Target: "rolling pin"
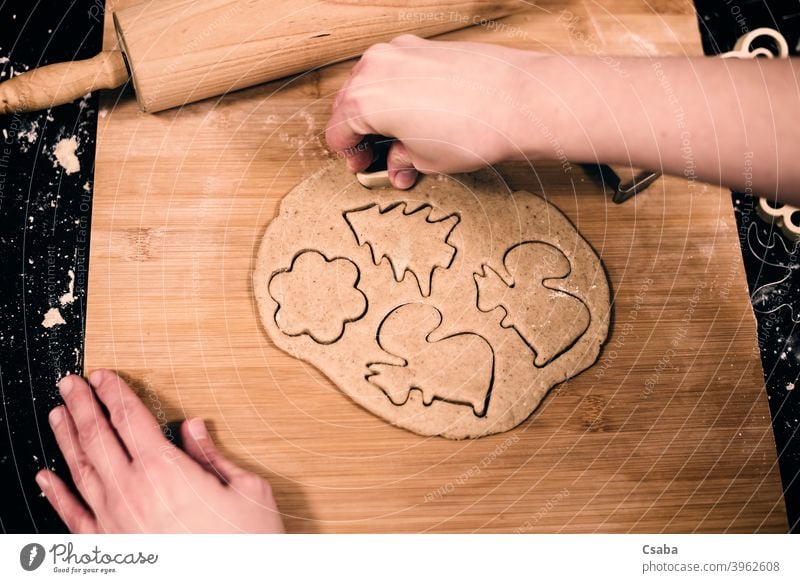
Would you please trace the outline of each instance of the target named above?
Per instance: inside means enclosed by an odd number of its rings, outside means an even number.
[[[0,114],[43,109],[70,102],[92,91],[119,87],[131,79],[141,111],[155,112],[244,88],[357,56],[371,45],[407,33],[428,37],[508,15],[520,6],[519,0],[378,0],[373,2],[356,0],[164,0],[138,4],[113,12],[113,19],[119,50],[104,51],[91,59],[50,65],[21,74],[0,84]]]

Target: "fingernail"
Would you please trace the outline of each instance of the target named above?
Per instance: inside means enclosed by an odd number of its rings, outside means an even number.
[[[91,385],[96,386],[102,382],[104,374],[102,369],[99,369],[92,372],[89,376],[89,381]]]
[[[73,384],[72,374],[61,379],[58,384],[60,391],[62,396],[66,397],[73,388]]]
[[[346,164],[349,171],[353,173],[357,172],[359,169],[354,159],[352,158],[347,158],[346,160]]]
[[[417,171],[412,169],[404,169],[397,172],[395,176],[395,187],[401,189],[406,189],[411,187],[415,183],[417,176]]]
[[[48,417],[51,427],[54,427],[61,423],[63,419],[63,410],[61,406],[55,408],[50,412]]]
[[[202,418],[193,418],[188,421],[188,427],[190,435],[195,439],[198,440],[207,438],[208,434],[207,429],[204,422]]]
[[[49,481],[45,473],[42,471],[35,476],[35,480],[37,484],[41,490],[46,490],[49,486]]]

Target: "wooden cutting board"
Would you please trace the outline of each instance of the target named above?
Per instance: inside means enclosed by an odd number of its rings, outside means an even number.
[[[265,226],[274,217],[280,197],[330,158],[322,136],[333,96],[354,64],[350,62],[157,115],[139,114],[132,94],[104,96],[99,123],[92,226],[86,347],[87,370],[106,365],[129,373],[147,403],[170,420],[199,415],[209,420],[221,448],[239,463],[270,478],[289,531],[324,532],[488,531],[535,532],[786,531],[787,525],[754,326],[729,192],[675,178],[663,179],[624,206],[613,205],[596,179],[576,166],[566,173],[559,163],[511,164],[500,168],[513,188],[543,193],[567,214],[605,261],[615,299],[612,335],[597,365],[555,390],[529,420],[509,433],[467,442],[421,437],[390,426],[356,406],[313,368],[278,351],[261,330],[250,284],[254,256]],[[493,42],[537,51],[612,54],[702,54],[691,2],[649,4],[643,0],[619,0],[603,3],[547,0],[493,29],[481,27],[450,34],[445,38]],[[113,46],[112,30],[106,27],[106,49]]]

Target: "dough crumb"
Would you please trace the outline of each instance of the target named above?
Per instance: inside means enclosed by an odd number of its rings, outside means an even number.
[[[27,129],[23,129],[19,131],[18,136],[21,139],[25,139],[30,145],[36,142],[38,138],[38,129],[39,129],[37,121],[33,121]]]
[[[70,279],[68,286],[68,291],[60,297],[59,301],[62,306],[70,304],[74,301],[74,291],[75,273],[71,268],[68,272],[68,275]]]
[[[57,307],[52,307],[45,315],[42,324],[43,327],[47,328],[51,328],[58,325],[62,325],[66,323]]]
[[[76,154],[78,144],[77,137],[73,137],[61,139],[56,145],[54,149],[54,154],[56,158],[57,164],[64,168],[66,174],[69,175],[80,171],[80,164]]]

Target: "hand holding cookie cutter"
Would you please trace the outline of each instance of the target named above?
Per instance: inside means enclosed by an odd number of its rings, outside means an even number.
[[[733,50],[718,55],[722,58],[755,58],[759,57],[774,58],[786,58],[789,54],[788,43],[780,33],[770,28],[762,27],[748,32],[740,37],[735,44]],[[375,153],[375,159],[369,168],[362,172],[356,174],[357,181],[365,187],[371,189],[376,188],[391,187],[386,161],[386,157],[391,140],[375,141],[372,146]],[[643,190],[661,176],[661,172],[642,171],[627,181],[620,180],[613,197],[613,202],[619,204],[624,202]],[[768,37],[775,41],[777,48],[777,55],[765,47],[753,47],[753,42],[761,37]],[[793,207],[783,207],[792,209],[789,213],[793,211]],[[793,224],[787,220],[785,224]],[[764,206],[771,208],[765,202]]]

